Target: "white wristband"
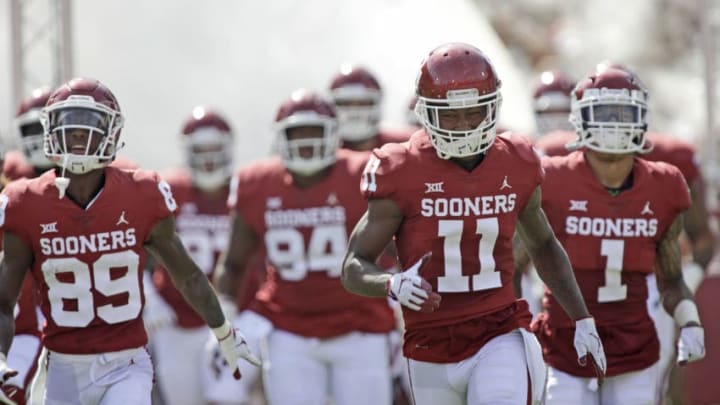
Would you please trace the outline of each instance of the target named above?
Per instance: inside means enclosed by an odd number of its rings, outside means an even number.
[[[673,317],[678,327],[683,328],[689,323],[693,322],[700,325],[699,313],[696,304],[692,300],[688,299],[682,299],[677,305],[674,310]]]
[[[232,327],[228,320],[226,319],[224,323],[220,326],[215,328],[212,328],[212,331],[215,335],[219,342],[225,339],[229,336],[230,336],[232,329]]]

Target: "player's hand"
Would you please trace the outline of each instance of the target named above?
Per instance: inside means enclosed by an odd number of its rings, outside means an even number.
[[[677,343],[678,351],[677,363],[682,366],[701,359],[705,357],[704,330],[701,326],[697,325],[692,326],[686,326],[680,329],[680,336]]]
[[[575,321],[575,328],[574,345],[578,358],[578,363],[582,366],[586,366],[588,357],[592,363],[596,372],[598,380],[598,385],[602,385],[606,370],[606,359],[602,343],[596,328],[593,317],[589,317]]]
[[[0,353],[0,386],[5,386],[5,383],[11,378],[18,374],[18,372],[10,368],[7,364],[6,358],[4,354]],[[12,400],[6,396],[4,390],[0,390],[0,403],[8,405],[16,405],[15,401]]]
[[[242,377],[237,364],[240,358],[244,359],[255,366],[260,366],[261,362],[249,349],[243,335],[237,330],[233,328],[227,320],[222,326],[212,329],[218,341],[221,353],[230,368],[233,369],[233,376],[237,381]]]
[[[394,274],[390,279],[387,286],[389,296],[404,306],[413,310],[423,312],[432,312],[439,308],[441,297],[438,293],[432,291],[431,285],[421,275],[422,270],[431,257],[431,253],[426,253],[422,258],[403,272]]]

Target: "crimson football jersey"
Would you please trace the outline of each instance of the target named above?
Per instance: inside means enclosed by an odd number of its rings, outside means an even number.
[[[215,194],[209,195],[200,191],[192,185],[192,181],[189,172],[183,169],[179,169],[161,173],[163,177],[171,187],[178,208],[176,212],[176,230],[185,247],[193,260],[206,275],[211,278],[221,253],[226,247],[230,228],[227,205],[228,187]],[[179,327],[192,328],[204,326],[205,322],[184,299],[173,283],[171,278],[166,269],[158,265],[153,274],[153,281],[159,293],[168,304],[175,310]]]
[[[396,324],[387,301],[363,297],[347,292],[342,285],[340,278],[349,235],[367,207],[357,187],[368,154],[342,150],[337,151],[337,161],[330,167],[326,177],[311,187],[301,188],[295,185],[292,177],[279,158],[275,157],[262,160],[240,170],[234,178],[229,204],[264,242],[268,263],[267,278],[249,307],[267,318],[278,328],[307,337],[328,338],[356,331],[372,333],[388,333]]]
[[[105,169],[104,187],[84,210],[67,197],[60,199],[55,185],[56,173],[51,170],[34,179],[13,181],[0,196],[0,226],[2,230],[13,233],[32,249],[34,256],[32,274],[40,296],[41,308],[46,321],[43,331],[43,344],[50,350],[72,354],[90,354],[116,351],[143,346],[147,341],[141,314],[144,299],[141,281],[141,270],[144,265],[146,254],[143,244],[148,240],[152,228],[158,221],[173,214],[176,206],[168,184],[151,171],[125,171],[111,167]]]
[[[648,153],[644,154],[638,154],[638,156],[646,160],[653,161],[659,161],[669,163],[679,168],[689,185],[701,178],[701,175],[694,147],[692,145],[668,135],[649,132],[644,135],[653,149]],[[577,139],[577,135],[573,132],[565,131],[554,131],[535,140],[535,146],[544,156],[563,156],[572,152],[566,148],[566,144]]]
[[[608,361],[607,375],[612,376],[649,367],[659,359],[659,343],[654,325],[647,312],[647,293],[646,276],[654,271],[657,245],[677,216],[689,207],[690,199],[687,185],[680,171],[674,166],[661,162],[651,162],[638,158],[634,161],[632,187],[613,196],[595,178],[583,152],[577,151],[566,156],[545,158],[543,164],[546,174],[543,190],[542,206],[557,237],[567,252],[574,270],[576,279],[589,310],[595,319]],[[538,334],[548,364],[569,374],[587,377],[594,377],[594,369],[579,367],[573,343],[574,323],[564,312],[551,292],[547,291],[543,303],[546,313],[541,317]]]
[[[518,216],[543,178],[540,160],[527,139],[510,133],[497,136],[481,164],[469,172],[451,161],[439,158],[426,133],[420,129],[404,144],[389,144],[373,152],[364,172],[361,187],[368,199],[385,198],[393,200],[402,211],[404,218],[395,236],[400,261],[406,269],[429,251],[433,254],[422,275],[442,297],[439,309],[432,313],[421,313],[403,308],[406,332],[404,346],[405,355],[416,360],[436,362],[457,362],[475,353],[491,338],[520,327],[527,327],[531,316],[524,301],[518,302],[513,294],[512,279],[514,268],[512,242]]]

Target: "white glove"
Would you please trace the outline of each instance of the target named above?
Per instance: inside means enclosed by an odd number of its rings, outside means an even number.
[[[682,365],[699,360],[705,357],[704,330],[701,326],[687,326],[680,329],[680,336],[677,343],[678,351],[677,363],[682,366]]]
[[[433,291],[431,285],[424,279],[420,275],[420,270],[430,258],[430,253],[428,253],[402,273],[393,274],[389,280],[387,288],[389,296],[404,306],[415,311],[428,312],[434,312],[439,306],[441,296]]]
[[[594,319],[591,317],[576,320],[575,325],[574,345],[578,358],[578,363],[582,366],[587,365],[587,355],[590,355],[598,376],[599,384],[602,384],[607,365],[603,346],[595,325]]]
[[[7,365],[6,358],[4,354],[0,353],[0,386],[4,385],[8,380],[18,374],[18,372],[12,369]],[[7,405],[16,405],[16,403],[12,400],[7,397],[4,392],[0,388],[0,403]]]
[[[693,300],[685,298],[681,300],[676,306],[673,312],[673,317],[677,326],[680,328],[680,337],[677,344],[678,350],[678,354],[677,361],[679,365],[684,365],[690,362],[702,359],[705,355],[704,335],[704,331],[700,323],[699,313],[696,305]]]
[[[220,350],[225,360],[231,369],[234,369],[233,376],[237,381],[242,377],[237,364],[241,357],[255,366],[260,366],[261,362],[249,349],[242,334],[237,330],[232,328],[227,319],[224,324],[217,328],[211,328],[219,343]]]
[[[143,276],[143,284],[145,296],[145,304],[142,315],[146,330],[149,335],[152,335],[159,330],[174,324],[176,320],[176,313],[168,303],[160,296],[153,283],[150,273],[146,271]]]

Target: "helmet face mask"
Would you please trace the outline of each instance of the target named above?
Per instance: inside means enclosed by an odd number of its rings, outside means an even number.
[[[77,95],[71,94],[62,100],[55,102],[51,96],[48,106],[44,108],[41,114],[41,121],[45,131],[44,140],[45,154],[49,160],[75,174],[83,174],[93,170],[107,166],[114,159],[117,148],[117,142],[123,123],[123,118],[120,111],[96,101],[92,95]]]
[[[432,143],[440,156],[444,158],[473,156],[485,152],[491,145],[495,137],[495,127],[497,120],[497,113],[502,99],[498,93],[490,94],[480,98],[475,89],[460,91],[448,91],[448,99],[430,99],[419,96],[416,105],[416,113],[420,121],[423,122]],[[445,128],[443,115],[452,117],[453,113],[461,109],[470,117],[477,115],[482,115],[482,120],[474,128],[457,130]]]
[[[633,74],[616,69],[608,69],[579,84],[573,94],[570,120],[578,135],[578,140],[573,147],[584,147],[598,152],[614,154],[643,153],[648,151],[644,135],[647,129],[647,93]]]

